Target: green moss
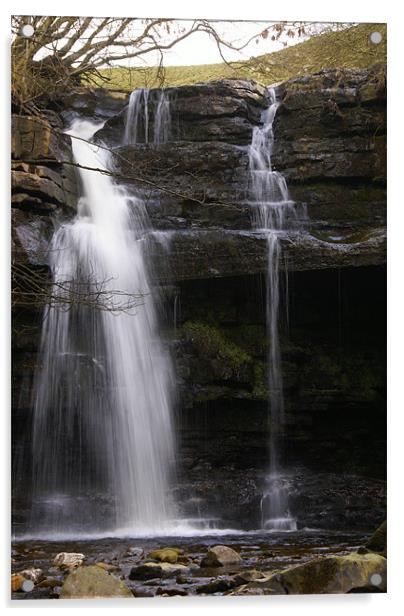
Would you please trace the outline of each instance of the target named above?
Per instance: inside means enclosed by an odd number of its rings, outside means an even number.
[[[196,321],[187,321],[182,328],[182,336],[193,344],[199,356],[203,358],[214,358],[225,362],[233,371],[237,372],[244,364],[248,364],[252,362],[251,356],[238,346],[228,339],[225,336],[218,328],[208,324]]]
[[[386,63],[387,28],[385,24],[361,24],[340,31],[326,33],[280,51],[228,65],[224,63],[207,65],[166,67],[162,84],[157,67],[143,68],[117,67],[101,69],[100,74],[110,80],[106,83],[99,79],[100,86],[129,91],[139,87],[177,86],[225,78],[249,78],[268,84],[286,80],[302,74],[312,73],[328,67],[355,68],[366,68],[378,63]],[[375,30],[381,31],[383,38],[379,45],[373,45],[369,40],[369,34]]]

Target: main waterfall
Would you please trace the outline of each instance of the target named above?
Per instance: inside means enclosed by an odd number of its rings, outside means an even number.
[[[295,204],[290,199],[285,179],[280,173],[272,169],[271,157],[274,143],[273,122],[279,105],[273,88],[267,92],[269,96],[269,106],[262,114],[262,126],[254,128],[251,144],[249,148],[250,194],[254,228],[266,235],[267,247],[266,309],[267,334],[269,339],[268,362],[268,383],[270,418],[269,465],[269,473],[266,478],[266,484],[261,501],[262,526],[270,530],[296,530],[296,521],[289,515],[287,479],[282,475],[282,444],[284,424],[284,402],[279,334],[280,282],[280,269],[281,251],[280,238],[296,218]]]
[[[53,279],[52,299],[45,312],[41,348],[41,365],[35,389],[33,440],[33,492],[32,531],[46,534],[102,532],[164,533],[177,514],[169,493],[175,450],[171,415],[173,378],[170,359],[159,337],[158,308],[147,267],[148,231],[147,216],[143,202],[115,185],[110,176],[90,169],[109,170],[111,166],[108,152],[89,142],[99,126],[77,119],[70,128],[75,161],[78,165],[82,193],[76,218],[58,229],[54,235],[50,251],[50,263]]]

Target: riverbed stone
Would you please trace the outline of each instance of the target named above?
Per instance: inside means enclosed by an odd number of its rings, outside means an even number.
[[[56,555],[53,561],[53,564],[61,569],[70,569],[81,566],[85,559],[85,555],[81,553],[73,553],[61,552]]]
[[[187,566],[180,564],[173,564],[166,562],[157,563],[155,562],[146,562],[131,569],[129,576],[129,580],[149,580],[155,578],[163,578],[174,577],[180,574],[185,574],[189,572],[189,568]]]
[[[374,584],[376,592],[386,590],[387,561],[383,556],[376,554],[350,554],[345,556],[332,556],[315,559],[303,564],[291,567],[281,572],[270,575],[267,580],[262,583],[268,593],[295,594],[302,594],[347,593],[355,588],[366,588]]]
[[[196,590],[197,594],[209,594],[224,593],[232,589],[237,585],[237,581],[233,577],[229,576],[220,576],[213,579],[208,582],[208,583],[198,586]]]
[[[133,598],[133,594],[123,581],[95,565],[93,566],[83,566],[79,567],[70,573],[63,584],[60,596],[61,599],[87,598]]]
[[[43,570],[39,568],[29,568],[31,569],[26,569],[20,572],[20,576],[21,575],[28,580],[30,580],[35,583],[36,585],[43,575]]]
[[[11,577],[11,591],[14,592],[20,590],[25,579],[21,574],[12,574]]]
[[[202,559],[201,564],[202,567],[219,567],[237,564],[242,562],[242,558],[236,551],[231,548],[227,546],[221,545],[210,547],[205,557]]]
[[[179,555],[178,550],[170,548],[162,548],[164,549],[155,550],[149,553],[149,557],[156,560],[173,564],[177,562]]]

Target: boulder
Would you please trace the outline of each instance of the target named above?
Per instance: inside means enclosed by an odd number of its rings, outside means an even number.
[[[155,550],[149,553],[149,557],[156,560],[173,564],[177,562],[179,554],[178,550],[170,548],[162,548],[164,549]]]
[[[238,553],[230,547],[221,545],[219,545],[209,548],[206,556],[202,559],[201,564],[202,567],[219,567],[233,565],[237,564],[242,562],[242,559]]]
[[[133,594],[123,581],[112,575],[95,565],[96,566],[80,566],[69,574],[64,583],[60,595],[60,599],[93,598],[133,598]]]
[[[370,586],[374,586],[375,592],[386,591],[387,560],[382,556],[375,554],[350,554],[346,556],[332,556],[315,559],[303,564],[291,567],[283,571],[270,575],[267,580],[262,582],[266,594],[304,594],[347,593],[354,589],[362,588],[366,589]],[[261,584],[258,580],[255,584]]]
[[[184,574],[189,572],[189,568],[187,566],[180,564],[173,564],[166,562],[157,563],[153,562],[146,562],[132,568],[129,574],[129,580],[149,580],[155,578],[165,578],[174,577],[180,574]]]

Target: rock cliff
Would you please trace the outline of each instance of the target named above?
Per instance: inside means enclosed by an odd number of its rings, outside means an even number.
[[[106,123],[96,135],[98,142],[112,148],[119,181],[144,198],[154,230],[151,241],[156,282],[165,286],[167,313],[165,333],[176,359],[179,395],[177,416],[180,436],[180,482],[176,490],[185,510],[191,517],[197,510],[207,515],[221,515],[230,525],[259,525],[259,503],[267,458],[268,429],[264,287],[267,255],[265,236],[252,230],[248,193],[248,144],[267,102],[265,88],[251,81],[225,80],[206,84],[167,89],[171,107],[170,140],[157,148],[144,144],[122,146],[127,98],[103,93],[68,95],[60,110],[42,118],[15,116],[13,126],[12,201],[14,262],[16,274],[13,392],[15,452],[30,443],[23,436],[30,417],[30,393],[37,356],[41,309],[21,291],[20,270],[47,277],[47,246],[54,227],[75,214],[77,190],[69,140],[63,133],[63,123],[78,112]],[[384,518],[385,428],[385,266],[386,173],[385,168],[386,98],[383,70],[330,70],[281,83],[276,89],[281,102],[275,121],[274,167],[285,175],[303,227],[283,239],[283,262],[288,269],[289,302],[283,301],[281,338],[287,415],[285,463],[292,473],[291,506],[301,525],[371,528]],[[150,91],[152,125],[156,93]]]

